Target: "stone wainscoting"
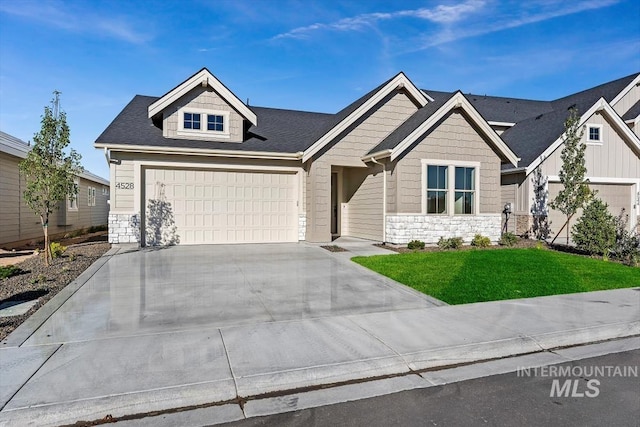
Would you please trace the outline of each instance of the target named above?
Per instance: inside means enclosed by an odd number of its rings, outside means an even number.
[[[299,214],[299,219],[298,240],[301,241],[305,241],[306,235],[306,224],[307,226],[306,214]]]
[[[396,244],[403,245],[412,240],[420,240],[429,244],[436,244],[440,238],[461,237],[466,243],[470,242],[477,233],[490,238],[494,243],[500,239],[501,231],[501,214],[488,214],[486,215],[444,216],[420,215],[386,215],[386,242]]]
[[[140,233],[139,214],[132,214],[110,213],[108,218],[109,234],[109,243],[113,244],[128,243],[140,243]]]

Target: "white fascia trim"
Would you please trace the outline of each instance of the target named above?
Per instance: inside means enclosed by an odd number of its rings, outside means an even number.
[[[610,103],[611,106],[615,106],[634,86],[639,85],[640,85],[640,74],[638,74],[629,84],[629,85],[624,88]]]
[[[590,109],[581,116],[579,126],[584,126],[589,118],[598,111],[602,111],[612,122],[624,136],[626,136],[636,153],[640,154],[640,139],[624,122],[611,106],[604,98],[600,98]],[[526,167],[526,174],[527,176],[539,166],[543,159],[548,158],[563,142],[564,131],[536,160]]]
[[[230,157],[239,158],[271,159],[280,160],[300,160],[302,156],[303,152],[291,153],[261,152],[253,151],[225,150],[167,147],[140,146],[134,145],[111,145],[95,144],[95,148],[107,148],[112,151],[144,153],[149,154],[178,154],[204,156]]]
[[[429,102],[433,102],[435,100],[432,97],[428,95],[428,93],[423,90],[421,90],[421,91],[425,97],[426,97]]]
[[[494,126],[507,127],[511,127],[515,126],[516,123],[509,122],[491,121],[487,121],[489,125]]]
[[[509,169],[503,170],[501,170],[501,174],[504,175],[521,173],[526,171],[526,168],[524,167],[520,167],[516,168]]]
[[[257,126],[257,116],[232,92],[228,89],[210,72],[205,68],[184,82],[155,102],[148,107],[148,117],[150,118],[161,112],[166,108],[195,87],[199,85],[211,86],[217,93],[243,116],[255,126]]]
[[[0,152],[1,152],[17,157],[24,159],[26,157],[29,150],[22,147],[14,146],[2,142],[1,144],[0,142]]]
[[[399,156],[421,136],[440,120],[446,113],[455,108],[460,108],[466,112],[472,120],[484,133],[509,162],[517,167],[518,158],[469,102],[460,91],[454,95],[441,107],[394,148],[391,157],[391,162]]]
[[[422,108],[428,103],[428,100],[422,91],[421,91],[402,73],[399,74],[348,116],[326,133],[305,151],[303,157],[303,162],[307,161],[327,144],[361,117],[386,96],[393,91],[401,87],[407,90],[408,92]]]
[[[391,149],[387,149],[362,156],[361,159],[364,163],[365,162],[382,159],[390,156],[393,150]]]

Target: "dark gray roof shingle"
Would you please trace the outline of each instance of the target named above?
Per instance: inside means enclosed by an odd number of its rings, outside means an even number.
[[[632,120],[639,116],[640,114],[640,101],[638,101],[623,115],[622,119],[626,121],[628,120]]]

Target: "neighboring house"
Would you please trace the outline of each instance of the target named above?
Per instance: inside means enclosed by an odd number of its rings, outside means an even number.
[[[434,244],[441,237],[460,236],[469,242],[477,232],[497,241],[501,230],[501,168],[517,166],[517,157],[461,91],[432,98],[419,89],[401,72],[334,115],[248,106],[204,68],[160,97],[136,96],[97,139],[95,147],[104,149],[110,164],[111,184],[110,238],[111,243],[137,242],[141,244],[179,240],[180,244],[286,242],[298,241],[327,242],[339,235],[403,244],[415,238]]]
[[[39,217],[28,207],[23,198],[23,192],[25,188],[25,179],[19,170],[19,162],[25,158],[30,148],[27,143],[4,132],[0,131],[0,246],[9,247],[33,240],[39,240],[43,238],[43,233]],[[60,208],[50,216],[49,235],[54,239],[72,231],[93,226],[106,225],[108,216],[109,182],[97,176],[85,171],[77,177],[79,191],[77,196],[61,204]]]
[[[531,207],[533,200],[532,173],[540,167],[543,175],[548,178],[549,201],[554,199],[562,188],[559,178],[562,162],[560,157],[564,127],[570,108],[576,108],[581,118],[580,123],[584,126],[585,160],[590,188],[597,191],[597,196],[607,203],[612,214],[617,215],[624,209],[629,218],[629,228],[637,225],[640,214],[640,87],[640,74],[635,74],[577,93],[552,101],[539,101],[472,95],[467,95],[470,101],[520,159],[518,166],[502,165],[502,204],[511,203],[513,214],[509,222],[509,229],[520,234],[525,234],[531,225]],[[558,211],[549,210],[552,233],[559,233],[567,218]],[[445,98],[450,94],[437,92],[428,92],[434,99]],[[580,217],[580,212],[572,220],[572,225]]]

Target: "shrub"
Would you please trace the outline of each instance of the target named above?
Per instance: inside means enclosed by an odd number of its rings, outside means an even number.
[[[54,259],[60,256],[66,251],[67,247],[60,244],[60,243],[56,242],[52,242],[50,245],[51,254]]]
[[[437,244],[438,244],[439,248],[444,250],[451,249],[459,249],[462,245],[463,241],[462,238],[458,237],[454,237],[445,239],[444,237],[440,237],[440,238]]]
[[[425,245],[426,244],[422,241],[418,240],[411,240],[407,245],[408,249],[424,249]]]
[[[506,233],[503,233],[499,241],[499,244],[504,246],[508,246],[510,247],[516,244],[518,240],[518,238],[514,233],[508,232],[504,232]]]
[[[489,237],[483,236],[480,234],[476,234],[473,239],[471,243],[472,246],[483,248],[488,247],[491,245],[491,241],[490,241]]]
[[[573,239],[577,248],[591,254],[603,255],[614,249],[616,242],[616,225],[614,217],[609,213],[607,204],[598,198],[593,198],[585,208],[583,214],[572,228]]]
[[[638,232],[638,226],[634,227],[632,232],[629,231],[628,226],[628,215],[625,215],[625,209],[623,208],[618,216],[614,220],[616,234],[615,243],[612,255],[614,258],[632,266],[637,266],[640,261],[640,235]]]
[[[4,279],[7,278],[23,273],[23,272],[24,271],[19,268],[12,265],[7,265],[9,266],[0,266],[0,278]]]

